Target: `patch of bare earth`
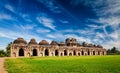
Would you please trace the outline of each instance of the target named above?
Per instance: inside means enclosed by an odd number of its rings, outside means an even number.
[[[5,63],[5,58],[0,58],[0,73],[7,73],[7,71],[6,71],[4,63]]]

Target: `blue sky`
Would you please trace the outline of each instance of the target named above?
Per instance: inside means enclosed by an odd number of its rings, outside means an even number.
[[[19,37],[21,37],[28,41],[32,38],[34,38],[39,42],[43,39],[47,40],[50,42],[51,40],[55,40],[59,42],[65,40],[65,38],[72,38],[72,37],[77,39],[79,43],[83,42],[84,41],[88,43],[99,44],[103,46],[103,47],[107,49],[112,47],[114,46],[120,49],[120,0],[0,0],[0,49],[5,49],[6,45],[10,42]]]

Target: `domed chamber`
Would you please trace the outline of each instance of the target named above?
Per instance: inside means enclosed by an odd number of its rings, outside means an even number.
[[[59,46],[65,46],[67,45],[63,42],[61,42],[60,41]]]
[[[58,43],[57,42],[53,40],[50,44],[51,45],[58,45]]]
[[[12,42],[15,44],[27,44],[27,42],[22,38],[18,38]]]
[[[45,40],[41,40],[43,41],[39,42],[39,45],[50,45],[48,44],[50,43]]]
[[[31,45],[37,45],[37,43],[35,39],[33,37],[28,44]]]

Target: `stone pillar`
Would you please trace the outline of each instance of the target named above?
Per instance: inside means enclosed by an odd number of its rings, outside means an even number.
[[[19,47],[17,47],[16,53],[16,57],[19,57]]]
[[[27,57],[27,52],[26,48],[22,49],[24,50],[24,57]]]
[[[88,55],[91,56],[91,51],[88,51]]]
[[[67,56],[69,56],[69,51],[67,49]]]
[[[59,50],[58,55],[59,56],[61,56],[61,52]]]

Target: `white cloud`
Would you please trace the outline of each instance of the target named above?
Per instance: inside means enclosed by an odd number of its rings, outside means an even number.
[[[120,14],[120,0],[71,0],[71,4],[75,6],[80,5],[78,4],[82,3],[87,6],[92,7],[92,9],[96,12],[98,16],[107,16],[111,15]]]
[[[3,19],[10,20],[14,19],[9,15],[4,13],[0,13],[0,19],[2,20]]]
[[[38,33],[47,33],[51,32],[49,29],[39,28],[36,30]]]
[[[51,34],[47,34],[46,36],[49,38],[53,39],[57,39],[57,41],[65,41],[66,38],[76,38],[79,43],[85,42],[88,43],[92,43],[91,39],[86,37],[75,35],[77,34],[68,34],[58,33],[55,33]]]
[[[21,25],[15,25],[15,29],[16,28],[19,30],[25,31],[26,30],[31,30],[38,25],[32,24],[28,24],[24,25],[20,24]]]
[[[119,32],[120,26],[120,15],[119,17],[120,13],[120,0],[93,0],[95,1],[87,0],[80,0],[82,1],[76,0],[79,2],[77,3],[71,3],[75,5],[75,6],[81,4],[79,3],[84,3],[84,5],[89,6],[93,9],[94,12],[96,12],[96,15],[100,17],[99,18],[98,20],[91,20],[94,22],[102,24],[100,28],[102,28],[102,29],[104,32],[104,34],[99,33],[95,34],[98,35],[94,37],[100,37],[96,39],[99,39],[97,40],[95,39],[94,41],[101,41],[101,44],[103,41],[103,46],[104,44],[105,48],[109,49],[107,48],[112,48],[114,46],[118,48],[119,48],[120,51],[120,45],[119,47],[120,43],[120,37],[119,39],[120,35],[119,34],[120,30]],[[110,28],[113,30],[109,31],[105,28],[110,27],[112,27]],[[91,26],[90,24],[90,28],[97,28],[97,26]],[[103,38],[103,40],[102,42],[100,38]]]
[[[120,29],[119,29],[115,31],[108,35],[111,37],[112,38],[114,39],[112,40],[119,41],[120,41]]]
[[[32,21],[29,15],[28,14],[20,13],[19,12],[19,16],[21,16],[24,20],[28,22],[32,22]]]
[[[13,39],[13,40],[19,37],[25,38],[24,39],[28,42],[29,42],[31,38],[35,38],[37,40],[35,41],[41,42],[39,41],[45,39],[44,37],[41,36],[40,38],[38,34],[37,34],[25,32],[14,31],[6,29],[0,28],[0,37],[9,38],[9,39]],[[47,40],[50,41],[50,39],[46,39]]]
[[[54,12],[55,13],[61,13],[61,7],[57,4],[55,0],[37,0],[40,2],[46,6],[46,7],[50,9],[50,11]]]
[[[93,29],[101,29],[101,25],[91,24],[87,24],[87,26]]]
[[[59,20],[60,22],[65,24],[69,23],[69,21],[63,20]]]
[[[96,37],[100,38],[105,39],[106,35],[105,37],[105,34],[98,32],[96,32]]]
[[[49,43],[51,40],[52,39],[47,39],[41,36],[39,36],[36,34],[29,33],[23,32],[13,31],[6,29],[4,29],[0,28],[0,37],[5,38],[11,39],[7,41],[10,42],[12,42],[19,37],[23,38],[28,42],[29,42],[31,38],[35,38],[38,43],[42,40],[43,40],[43,39],[48,41]],[[5,48],[7,45],[6,41],[5,44],[3,43],[0,44],[0,49],[5,49]]]
[[[68,38],[76,38],[78,42],[81,42],[92,43],[91,39],[90,39],[86,37],[79,36],[74,34],[66,34],[65,37]]]
[[[117,47],[120,51],[120,40],[116,41],[111,41],[113,40],[110,41],[105,44],[103,44],[104,47],[108,49],[111,49],[113,47]]]
[[[43,17],[38,17],[36,18],[38,21],[39,22],[44,25],[44,26],[49,28],[55,30],[55,26],[53,25],[54,21],[52,19],[45,17],[41,16]]]
[[[105,18],[101,18],[97,21],[100,23],[104,24],[106,26],[110,26],[114,29],[118,28],[120,24],[120,17],[116,17],[112,16],[111,17]]]
[[[83,29],[75,29],[77,30],[71,29],[61,30],[61,32],[66,33],[76,33],[86,35],[90,35],[94,34],[94,30],[96,29],[90,28],[87,28]]]
[[[47,37],[51,38],[55,39],[53,38],[58,38],[54,35],[48,34]]]
[[[6,4],[8,5],[4,5],[6,6],[4,7],[12,12],[14,12],[14,8],[10,5]]]

